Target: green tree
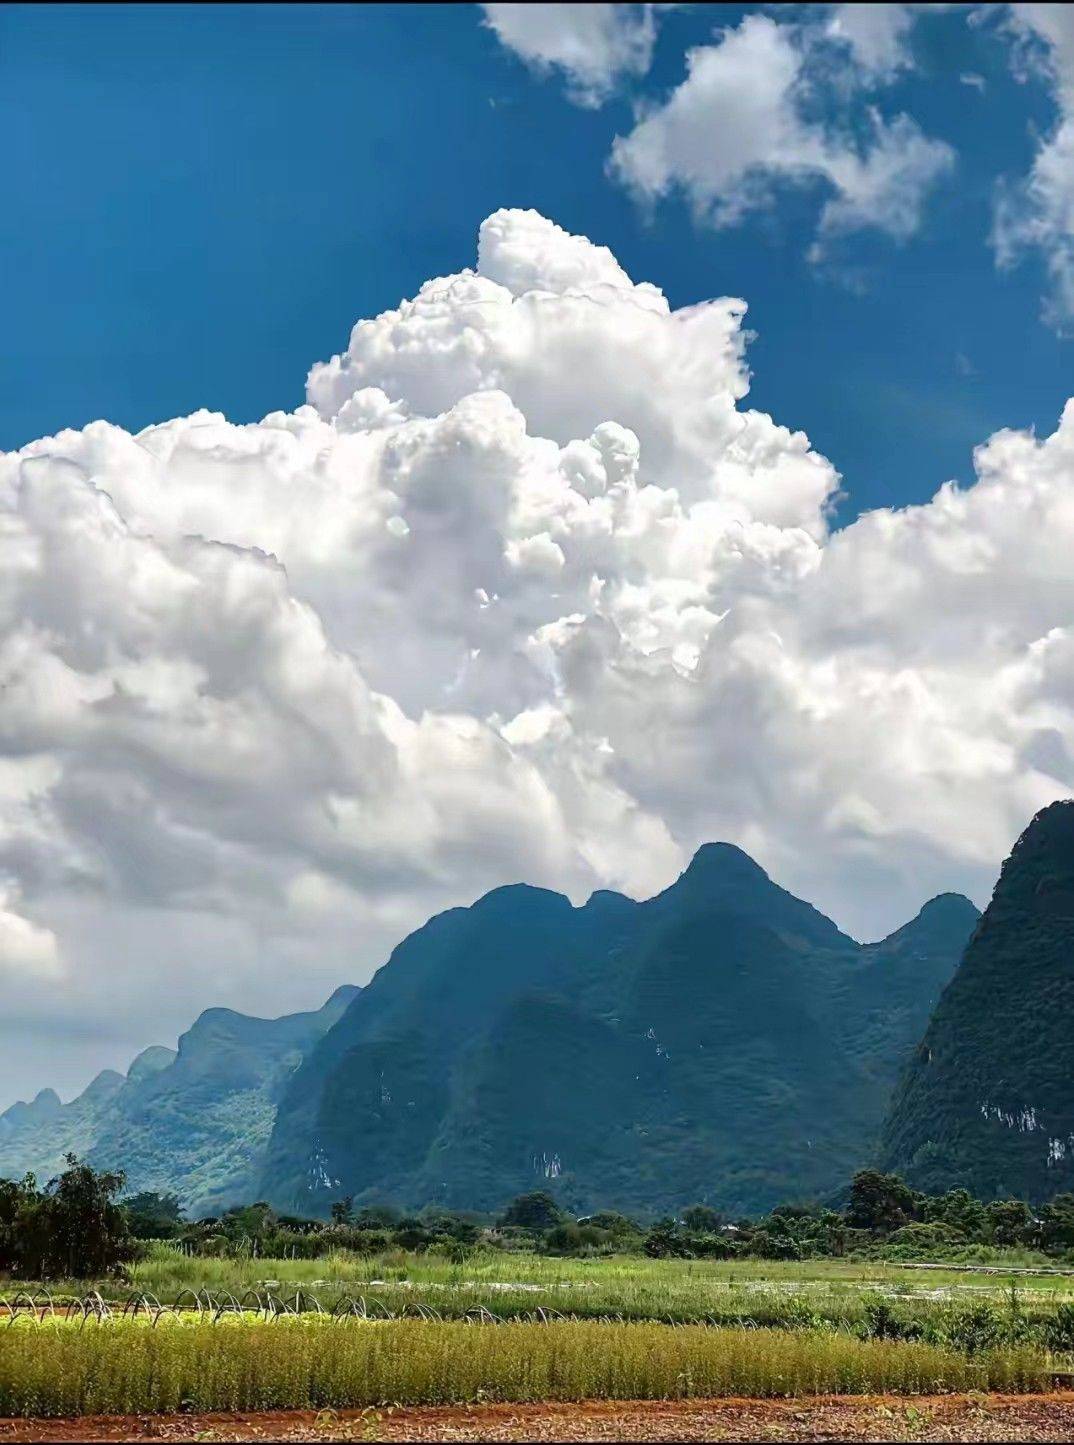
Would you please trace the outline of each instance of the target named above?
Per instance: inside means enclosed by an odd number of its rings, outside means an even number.
[[[1074,1194],[1064,1193],[1056,1196],[1040,1210],[1041,1237],[1045,1248],[1054,1249],[1066,1249],[1074,1247]]]
[[[501,1220],[502,1225],[519,1227],[536,1232],[543,1232],[554,1227],[563,1220],[564,1216],[552,1195],[546,1191],[534,1191],[516,1197],[507,1208]]]
[[[992,1242],[999,1246],[1031,1245],[1036,1237],[1037,1225],[1032,1210],[1024,1201],[1011,1199],[993,1201],[985,1206],[985,1229]]]
[[[965,1188],[954,1188],[943,1195],[927,1198],[923,1204],[924,1221],[941,1223],[964,1234],[968,1238],[978,1238],[983,1235],[986,1224],[985,1206]]]
[[[343,1226],[350,1225],[353,1221],[353,1196],[349,1195],[338,1201],[333,1202],[330,1208],[330,1215],[333,1225]]]
[[[451,1211],[439,1211],[431,1210],[424,1219],[427,1228],[437,1237],[450,1239],[462,1245],[471,1245],[477,1242],[479,1232],[478,1224],[463,1214]]]
[[[636,1221],[616,1211],[604,1210],[578,1220],[578,1224],[591,1226],[604,1231],[618,1239],[630,1236],[640,1236],[644,1231]]]
[[[393,1241],[399,1248],[416,1251],[425,1249],[435,1238],[434,1234],[420,1219],[408,1217],[401,1220],[393,1232]]]
[[[580,1254],[595,1250],[609,1242],[609,1237],[606,1232],[590,1224],[569,1222],[568,1221],[555,1226],[545,1234],[544,1246],[550,1253],[567,1254]]]
[[[399,1211],[390,1205],[371,1205],[363,1208],[356,1213],[353,1223],[356,1228],[362,1230],[377,1230],[391,1228],[399,1222],[400,1218]]]
[[[689,1231],[700,1234],[717,1232],[722,1225],[723,1221],[721,1214],[709,1206],[702,1204],[696,1204],[685,1209],[682,1216],[683,1224]]]
[[[41,1199],[34,1174],[27,1174],[22,1181],[0,1179],[0,1272],[16,1275],[25,1275],[23,1260],[26,1244],[26,1232],[30,1217],[39,1204]]]
[[[150,1191],[144,1191],[122,1200],[123,1207],[126,1211],[132,1236],[137,1239],[162,1239],[173,1238],[181,1232],[183,1225],[183,1212],[177,1195]]]
[[[252,1204],[228,1210],[219,1220],[219,1227],[230,1240],[238,1242],[243,1239],[256,1240],[273,1231],[278,1225],[277,1215],[266,1201],[258,1201]]]
[[[134,1250],[127,1212],[116,1200],[125,1182],[122,1172],[97,1172],[70,1154],[66,1155],[67,1169],[40,1191],[32,1174],[19,1183],[5,1181],[0,1187],[0,1267],[29,1279],[65,1277],[101,1278],[118,1272],[132,1258]]]
[[[887,1233],[901,1227],[914,1217],[916,1200],[913,1192],[899,1176],[867,1168],[855,1174],[852,1181],[850,1203],[846,1213],[847,1223],[852,1227]]]
[[[746,1245],[743,1252],[748,1256],[776,1260],[795,1260],[802,1258],[802,1250],[800,1245],[791,1235],[775,1229],[771,1230],[758,1229]]]
[[[645,1238],[643,1247],[646,1254],[655,1258],[689,1258],[693,1256],[693,1252],[674,1219],[667,1218],[656,1221]]]

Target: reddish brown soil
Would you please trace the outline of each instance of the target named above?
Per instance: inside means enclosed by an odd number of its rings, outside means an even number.
[[[586,1402],[575,1404],[492,1405],[450,1408],[385,1408],[376,1410],[92,1418],[69,1420],[0,1420],[0,1442],[156,1441],[463,1441],[478,1440],[526,1441],[1069,1441],[1074,1439],[1074,1391],[1040,1396],[973,1395],[920,1397],[814,1398],[789,1401],[724,1400],[665,1402]]]

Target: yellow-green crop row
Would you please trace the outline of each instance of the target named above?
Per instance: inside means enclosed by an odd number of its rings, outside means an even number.
[[[973,1390],[1036,1391],[1048,1388],[1052,1374],[1046,1353],[1024,1347],[990,1351],[972,1357],[934,1344],[860,1339],[836,1332],[749,1330],[574,1320],[546,1323],[468,1324],[457,1322],[330,1320],[320,1317],[290,1317],[273,1323],[236,1315],[219,1322],[164,1316],[154,1325],[146,1319],[20,1321],[0,1328],[0,1417],[371,1406],[382,1404],[459,1404],[482,1400],[672,1399],[693,1397],[936,1392]]]

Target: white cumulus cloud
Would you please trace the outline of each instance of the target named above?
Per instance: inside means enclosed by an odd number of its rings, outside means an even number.
[[[919,11],[927,9],[941,9],[947,6],[924,6],[896,3],[846,3],[832,6],[826,28],[830,37],[846,44],[858,66],[868,75],[880,79],[890,79],[900,71],[912,68],[913,62],[909,47],[909,38]]]
[[[908,918],[931,892],[960,887],[983,900],[1003,854],[1035,808],[1074,789],[1074,487],[1074,406],[1049,438],[1004,431],[981,445],[973,488],[942,487],[927,506],[870,513],[833,534],[828,513],[841,478],[805,437],[745,405],[744,302],[729,297],[673,311],[656,285],[632,281],[609,252],[531,212],[499,211],[481,227],[476,268],[429,281],[414,298],[353,328],[344,350],[310,370],[307,405],[242,426],[206,411],[130,434],[101,420],[0,456],[0,952],[7,990],[0,1030],[20,1092],[171,1039],[201,1007],[220,1002],[267,1012],[312,1004],[343,980],[361,981],[408,928],[499,883],[524,879],[584,895],[598,885],[646,894],[666,884],[703,839],[732,840],[855,933],[875,936]]]
[[[781,186],[819,186],[826,194],[819,216],[819,237],[872,227],[904,240],[918,228],[926,194],[955,161],[948,144],[928,136],[904,113],[887,119],[872,105],[859,115],[850,104],[860,86],[878,83],[900,60],[905,7],[890,7],[883,22],[859,20],[855,7],[836,7],[826,26],[783,24],[765,13],[752,13],[716,36],[715,42],[687,52],[687,76],[665,101],[644,111],[631,132],[614,140],[610,162],[612,172],[639,197],[651,202],[679,191],[687,197],[699,218],[719,227],[737,224],[750,212],[770,205]],[[831,87],[828,106],[817,106],[831,77],[830,57],[823,57],[824,45],[834,42],[844,55],[841,84]]]
[[[644,74],[649,68],[655,36],[654,12],[663,7],[646,4],[606,3],[572,4],[558,3],[489,3],[482,6],[487,22],[503,45],[539,71],[561,70],[568,81],[568,96],[581,106],[597,107],[608,98],[618,81],[627,76]]]
[[[1045,302],[1045,318],[1060,331],[1069,331],[1074,321],[1074,18],[1066,6],[1044,3],[1023,3],[1010,6],[1006,28],[1013,40],[1016,72],[1021,79],[1043,79],[1050,90],[1056,106],[1056,119],[1050,131],[1040,138],[1029,174],[1004,185],[999,192],[992,237],[999,265],[1012,266],[1030,251],[1041,255],[1050,278],[1050,290]]]

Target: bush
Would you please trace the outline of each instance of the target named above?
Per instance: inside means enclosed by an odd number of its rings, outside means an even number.
[[[895,1340],[912,1340],[922,1338],[923,1326],[920,1321],[901,1315],[887,1299],[867,1299],[863,1306],[861,1333],[867,1338]]]
[[[655,1224],[645,1238],[643,1246],[645,1254],[654,1258],[689,1258],[693,1257],[689,1244],[678,1228],[675,1220],[665,1219]]]
[[[990,1303],[982,1301],[974,1303],[953,1313],[945,1329],[945,1342],[970,1354],[976,1354],[1002,1346],[1015,1343],[1024,1330],[1023,1322],[1013,1313],[1006,1314]]]
[[[774,1260],[800,1260],[802,1256],[802,1249],[799,1243],[788,1234],[759,1229],[753,1235],[742,1251],[746,1256]]]
[[[920,1223],[914,1222],[901,1227],[892,1234],[883,1253],[895,1258],[918,1259],[932,1255],[941,1256],[949,1254],[950,1250],[966,1243],[966,1236],[959,1231],[942,1223]]]
[[[612,1245],[612,1236],[606,1231],[584,1223],[563,1223],[548,1231],[543,1241],[547,1252],[558,1254],[573,1254],[577,1255],[596,1252],[601,1249],[610,1249]]]

